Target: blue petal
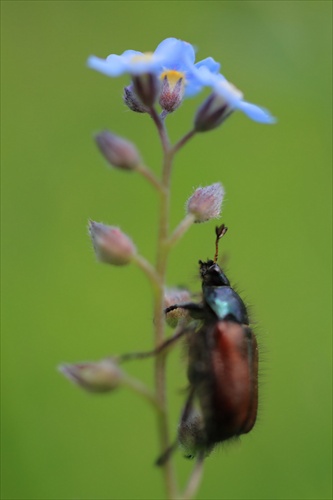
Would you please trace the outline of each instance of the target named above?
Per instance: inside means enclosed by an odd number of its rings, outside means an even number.
[[[183,64],[193,64],[195,59],[195,53],[193,48],[191,44],[175,38],[168,38],[159,44],[154,53],[154,55],[162,60],[165,67],[169,67],[169,69],[181,68]]]
[[[124,51],[120,57],[126,58],[127,60],[132,58],[133,57],[138,56],[142,56],[143,54],[142,52],[134,50],[129,50],[131,49]],[[113,55],[109,56],[110,57]]]
[[[154,53],[154,54],[158,55],[162,54],[162,56],[165,51],[173,50],[172,49],[177,41],[178,42],[179,41],[175,38],[170,37],[162,41],[157,47]]]
[[[199,69],[199,68],[204,66],[205,67],[211,72],[214,73],[218,73],[220,69],[221,64],[217,62],[211,57],[209,57],[195,64],[195,67]]]
[[[271,115],[268,110],[265,109],[258,106],[245,101],[240,101],[237,106],[237,108],[245,113],[248,117],[257,122],[261,123],[272,124],[277,122],[276,118]]]
[[[107,62],[103,59],[101,59],[95,56],[90,56],[87,61],[87,65],[91,68],[100,72],[108,76],[115,77],[121,75],[125,71],[124,66],[122,61],[118,59],[112,61],[114,62],[111,64]],[[119,58],[121,56],[116,57]]]
[[[195,58],[195,51],[193,47],[190,43],[183,41],[178,40],[181,42],[181,58],[189,64],[194,64]]]
[[[186,80],[185,95],[187,97],[192,97],[199,93],[202,89],[203,85],[194,80],[193,80],[189,78],[189,79]]]
[[[220,64],[216,62],[211,57],[199,62],[196,64],[186,68],[186,74],[187,84],[185,92],[186,97],[191,97],[195,95],[201,91],[204,86],[209,86],[214,87],[214,85],[218,83],[219,77],[224,78],[222,75],[217,75],[211,71],[218,71]]]

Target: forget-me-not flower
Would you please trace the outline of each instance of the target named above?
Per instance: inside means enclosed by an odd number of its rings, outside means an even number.
[[[220,68],[220,64],[216,62],[213,58],[209,57],[195,64],[195,50],[191,44],[175,38],[167,38],[159,44],[153,53],[144,53],[133,50],[127,50],[121,55],[110,54],[106,59],[102,59],[95,56],[90,56],[87,63],[90,68],[94,69],[111,77],[116,77],[126,73],[132,76],[138,76],[147,73],[153,73],[163,81],[165,77],[171,81],[182,79],[183,85],[185,85],[185,96],[192,96],[198,93],[205,84],[200,81],[202,80],[197,78],[197,72],[200,68],[204,68],[208,73],[217,74]]]
[[[178,58],[182,49],[182,42],[174,38],[169,38],[159,44],[154,53],[148,52],[144,53],[133,50],[127,50],[120,55],[112,54],[105,59],[101,59],[95,56],[91,56],[88,60],[88,66],[111,77],[116,77],[126,73],[136,76],[146,73],[150,73],[159,74],[164,66],[174,59]]]
[[[268,110],[248,102],[243,99],[243,94],[222,75],[220,74],[214,74],[206,69],[205,67],[201,67],[196,72],[195,78],[202,84],[211,88],[216,97],[215,107],[225,107],[224,113],[227,117],[233,110],[239,110],[245,113],[250,118],[255,121],[262,123],[271,124],[276,122],[276,119],[272,116]]]

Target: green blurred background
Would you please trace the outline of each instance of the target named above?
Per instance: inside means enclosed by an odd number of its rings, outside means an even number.
[[[222,245],[228,256],[229,273],[251,306],[263,357],[259,421],[254,431],[236,444],[217,451],[207,460],[198,498],[217,499],[331,499],[331,138],[331,1],[225,1],[125,1],[2,1],[2,299],[2,499],[152,499],[165,497],[159,470],[152,465],[158,453],[154,414],[142,399],[124,390],[105,397],[89,396],[70,384],[56,370],[58,363],[99,359],[108,354],[151,348],[152,318],[150,287],[136,267],[112,268],[95,262],[86,229],[88,217],[119,226],[134,238],[142,254],[153,260],[156,231],[156,195],[141,177],[107,169],[92,140],[93,133],[106,127],[136,142],[148,164],[159,173],[161,154],[154,127],[148,117],[125,110],[121,97],[127,78],[112,79],[87,69],[84,62],[91,53],[101,57],[127,49],[152,50],[165,38],[174,35],[198,46],[198,61],[210,55],[222,63],[222,73],[246,93],[247,100],[267,107],[280,121],[274,126],[257,125],[239,112],[215,131],[196,137],[178,156],[173,177],[172,226],[182,218],[184,202],[195,187],[221,181],[227,192],[222,220],[231,228]],[[197,260],[213,256],[213,222],[193,227],[175,250],[170,261],[168,284],[186,284],[198,291]],[[184,396],[185,371],[177,348],[170,358],[168,371],[171,424],[174,432]],[[171,137],[174,141],[190,128],[195,110],[204,97],[186,101],[181,109],[167,120]],[[128,365],[129,372],[152,385],[152,361]],[[193,465],[178,455],[176,461],[180,479],[183,485]]]

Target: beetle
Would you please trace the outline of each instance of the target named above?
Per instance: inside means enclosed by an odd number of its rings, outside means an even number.
[[[180,421],[178,432],[178,440],[188,458],[198,455],[204,456],[209,454],[215,445],[247,433],[252,429],[256,421],[258,401],[258,348],[256,338],[249,325],[247,309],[242,299],[231,286],[229,280],[217,262],[219,241],[228,230],[224,224],[216,228],[216,250],[214,260],[199,261],[200,274],[202,281],[202,303],[194,303],[174,304],[166,309],[164,313],[180,308],[187,310],[191,317],[201,321],[201,326],[187,331],[189,394]],[[199,411],[193,406],[197,399]]]

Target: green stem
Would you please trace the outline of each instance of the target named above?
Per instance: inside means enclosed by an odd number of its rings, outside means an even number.
[[[172,149],[173,154],[174,154],[180,150],[191,138],[195,135],[196,131],[195,129],[192,129],[175,144]]]
[[[160,192],[164,189],[162,185],[159,180],[158,180],[150,169],[143,164],[140,164],[134,169],[138,172],[144,177],[148,180],[148,181],[156,190]]]
[[[165,339],[164,298],[164,293],[168,252],[167,243],[169,227],[170,182],[173,155],[165,126],[155,109],[151,109],[151,115],[158,129],[164,154],[163,161],[162,183],[163,189],[160,193],[160,202],[159,231],[157,245],[157,254],[156,271],[159,278],[160,286],[155,290],[154,297],[154,303],[155,349],[162,345]],[[166,376],[165,372],[166,362],[166,352],[162,352],[155,360],[155,384],[156,398],[162,411],[158,416],[158,428],[160,440],[160,449],[162,454],[170,445],[166,392]],[[170,500],[178,498],[178,489],[175,474],[174,466],[172,460],[167,460],[162,467],[167,495]]]
[[[153,289],[158,290],[162,285],[160,281],[160,278],[155,269],[145,258],[138,254],[132,257],[132,261],[144,272],[150,281],[153,287]]]
[[[161,409],[154,393],[153,393],[143,384],[138,380],[134,379],[134,378],[129,376],[125,373],[122,382],[125,385],[130,389],[144,398],[151,404],[153,405],[154,409],[160,413]]]
[[[152,107],[149,111],[150,115],[154,122],[157,128],[160,138],[164,154],[166,155],[167,153],[170,149],[170,143],[168,137],[166,128],[164,124],[163,118],[159,115],[154,107]]]
[[[164,295],[168,255],[172,247],[184,233],[193,222],[193,216],[189,214],[179,225],[171,236],[169,236],[169,223],[170,189],[172,166],[175,153],[184,146],[195,133],[193,129],[181,139],[175,146],[171,147],[163,119],[156,112],[155,108],[151,108],[150,114],[157,127],[163,150],[163,166],[160,195],[159,231],[157,243],[157,254],[156,271],[158,278],[158,286],[154,288],[154,316],[155,338],[155,349],[159,349],[165,340]],[[155,360],[155,397],[161,411],[158,415],[158,425],[160,440],[160,448],[162,454],[170,448],[170,444],[166,392],[166,351],[161,351]],[[176,500],[179,496],[172,455],[163,463],[162,468],[168,499]],[[184,499],[190,499],[195,493],[201,477],[203,457],[200,456],[194,470],[184,494]]]
[[[168,239],[167,244],[170,249],[175,246],[177,242],[194,222],[196,217],[192,214],[187,214],[187,215],[180,223]]]
[[[204,456],[203,454],[199,454],[198,458],[191,475],[185,490],[181,498],[183,500],[191,500],[195,494],[200,484],[202,478],[203,470]]]

